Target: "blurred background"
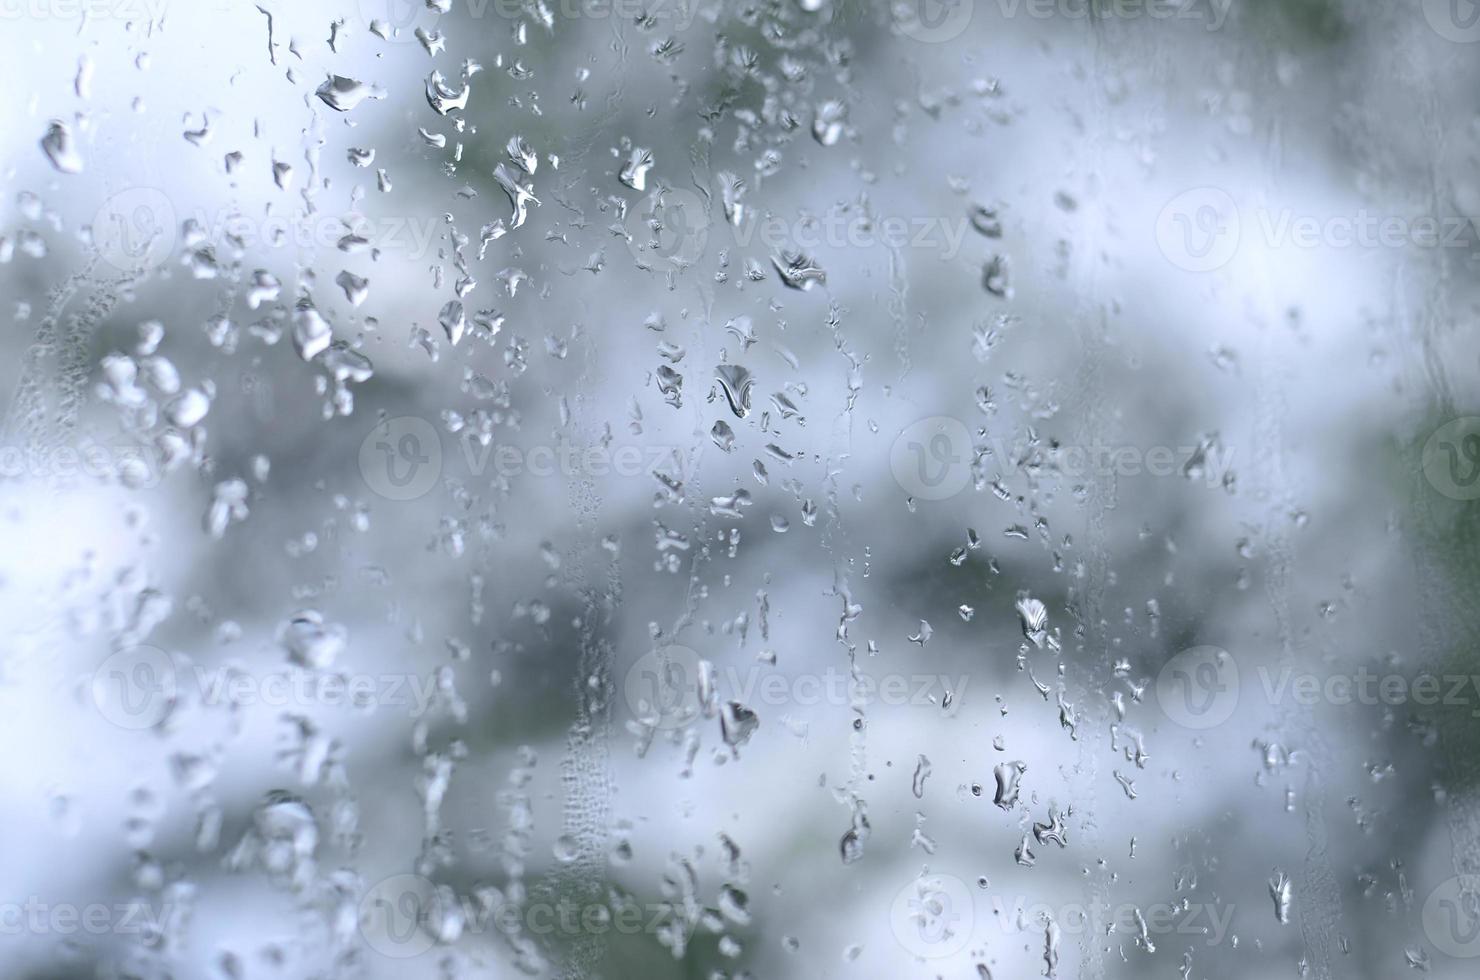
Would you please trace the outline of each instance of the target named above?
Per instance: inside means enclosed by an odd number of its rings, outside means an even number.
[[[1480,339],[1476,338],[1480,8],[1466,0],[544,0],[0,0],[0,323],[0,610],[0,768],[0,973],[7,977],[1199,978],[1472,976],[1480,951]]]

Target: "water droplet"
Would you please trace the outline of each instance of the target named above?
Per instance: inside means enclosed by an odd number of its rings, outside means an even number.
[[[300,358],[306,361],[310,360],[327,349],[332,339],[332,327],[307,298],[297,304],[293,317],[293,343]]]
[[[1276,875],[1269,883],[1269,891],[1273,902],[1276,919],[1280,924],[1288,924],[1290,920],[1290,914],[1293,895],[1292,881],[1287,874],[1277,869]]]
[[[805,291],[810,290],[813,286],[826,283],[826,272],[810,257],[800,252],[783,252],[779,255],[771,258],[772,265],[781,277],[784,284],[791,288]]]
[[[623,184],[635,190],[642,191],[646,189],[646,179],[647,175],[654,165],[655,161],[650,150],[641,148],[634,148],[629,155],[628,159],[619,173],[618,178]]]
[[[743,366],[732,364],[721,364],[716,367],[716,375],[730,408],[737,418],[743,419],[748,416],[751,405],[751,395],[755,382],[749,370]]]
[[[80,173],[83,169],[83,163],[71,130],[66,124],[58,120],[52,120],[40,142],[41,147],[55,169],[60,172],[68,174]]]
[[[327,105],[340,112],[346,112],[354,108],[367,99],[381,99],[386,96],[384,90],[344,76],[330,74],[314,93]]]
[[[450,343],[456,346],[464,335],[466,323],[464,307],[461,302],[454,300],[445,304],[439,313],[439,323],[443,328]]]

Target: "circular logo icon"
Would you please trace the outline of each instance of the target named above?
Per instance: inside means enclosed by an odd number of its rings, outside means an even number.
[[[890,924],[897,941],[911,954],[924,959],[939,959],[959,953],[970,943],[975,923],[971,892],[963,880],[947,875],[924,875],[911,882],[896,895],[890,910]]]
[[[1231,260],[1238,248],[1241,230],[1237,204],[1227,192],[1217,187],[1200,187],[1183,192],[1167,203],[1158,215],[1155,230],[1156,241],[1163,255],[1177,267],[1192,272],[1206,272],[1216,270]]]
[[[655,3],[645,3],[640,6],[654,19],[668,22],[673,30],[680,32],[686,31],[691,27],[698,12],[698,3],[693,0],[659,0]]]
[[[421,417],[403,416],[377,423],[362,441],[358,459],[360,471],[367,486],[378,495],[390,500],[407,501],[422,497],[436,486],[442,470],[442,451],[439,437],[431,423]]]
[[[639,260],[647,262],[664,261],[677,266],[693,265],[702,256],[707,242],[710,224],[709,205],[701,196],[687,190],[660,187],[629,209],[624,225],[628,247]]]
[[[414,874],[401,874],[384,879],[366,892],[359,905],[359,930],[368,946],[381,955],[393,958],[408,958],[420,955],[436,945],[437,940],[428,927],[442,920],[446,901],[445,893],[426,877]]]
[[[1161,669],[1156,682],[1156,697],[1163,711],[1174,723],[1193,730],[1209,729],[1227,721],[1235,711],[1239,698],[1239,673],[1235,660],[1226,650],[1211,646],[1196,646],[1180,652]]]
[[[901,35],[923,43],[943,43],[954,39],[962,34],[971,22],[974,10],[974,0],[901,0],[893,4],[896,25]]]
[[[441,14],[450,8],[450,3],[440,2],[435,7],[423,0],[358,0],[358,12],[363,23],[389,42],[402,43],[416,40],[416,31],[420,30],[429,33],[434,30]]]
[[[142,730],[156,727],[166,719],[178,701],[178,679],[174,661],[165,651],[149,646],[135,646],[113,653],[94,672],[91,679],[90,692],[94,707],[111,723],[125,729]]]
[[[1423,0],[1422,6],[1425,18],[1432,30],[1444,39],[1458,43],[1472,43],[1480,41],[1480,4],[1472,0]]]
[[[923,419],[909,426],[895,440],[890,451],[890,464],[893,475],[899,486],[913,497],[935,501],[947,499],[960,493],[970,484],[973,453],[971,434],[966,425],[958,419],[944,415]]]
[[[1422,910],[1423,928],[1428,939],[1443,953],[1453,958],[1468,959],[1480,957],[1480,875],[1460,875],[1446,880],[1429,895]]]
[[[1480,417],[1462,417],[1450,421],[1434,431],[1424,445],[1421,464],[1425,478],[1439,493],[1452,499],[1463,501],[1480,499]]]
[[[662,730],[671,730],[684,727],[693,722],[702,711],[701,684],[702,666],[701,659],[695,651],[684,646],[670,645],[643,655],[627,671],[624,681],[624,693],[628,707],[638,720]]]
[[[121,271],[137,272],[161,266],[174,251],[178,233],[177,215],[172,202],[161,190],[148,187],[136,187],[121,192],[107,199],[95,214],[91,226],[93,243],[103,260]]]

